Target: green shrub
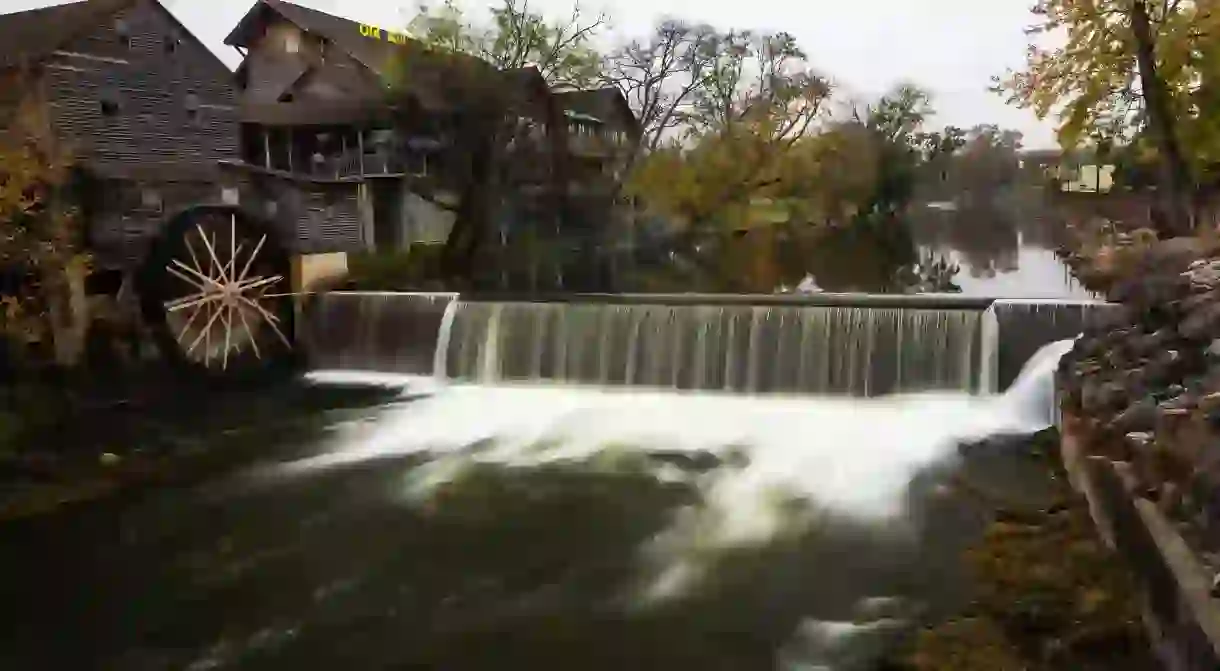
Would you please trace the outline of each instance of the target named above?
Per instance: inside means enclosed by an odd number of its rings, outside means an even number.
[[[444,288],[438,285],[440,255],[444,246],[439,244],[431,245],[417,244],[401,250],[348,255],[348,274],[341,287],[350,290],[386,291],[435,290]]]

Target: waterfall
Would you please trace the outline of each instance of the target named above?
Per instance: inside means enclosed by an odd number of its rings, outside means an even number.
[[[329,293],[316,296],[298,332],[310,352],[314,369],[364,370],[425,375],[432,373],[439,328],[447,305],[456,299],[456,294],[430,293],[363,292],[359,294]]]
[[[300,328],[314,369],[357,370],[410,374],[486,384],[535,382],[737,392],[827,394],[866,397],[913,391],[942,390],[994,393],[1007,389],[1029,358],[1044,344],[1077,336],[1091,320],[1112,305],[1086,301],[999,300],[936,296],[906,297],[830,294],[807,297],[673,295],[572,296],[559,300],[466,300],[452,293],[338,292],[319,296],[307,309]]]
[[[1115,304],[1092,301],[1063,301],[998,299],[986,310],[985,321],[996,334],[988,339],[996,345],[993,367],[995,377],[989,390],[998,391],[1006,389],[1017,377],[1025,363],[1042,347],[1048,343],[1077,337],[1095,319],[1105,311],[1117,308]]]
[[[866,396],[926,389],[975,390],[980,364],[980,310],[837,306],[763,305],[680,305],[584,303],[487,302],[458,301],[450,303],[437,349],[437,374],[454,379],[487,383],[502,381],[537,381],[755,393],[778,392],[830,393]]]

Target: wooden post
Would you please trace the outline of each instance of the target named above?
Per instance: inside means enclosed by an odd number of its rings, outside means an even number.
[[[294,168],[293,153],[294,155],[294,135],[293,130],[290,126],[287,131],[287,147],[288,169],[289,172],[293,172]]]
[[[265,167],[270,170],[272,166],[271,159],[270,136],[270,131],[265,125],[262,129],[263,131]]]
[[[365,173],[364,158],[364,146],[363,142],[364,132],[364,128],[357,128],[357,139],[359,158],[359,168],[361,177],[363,177]]]
[[[348,147],[346,141],[346,135],[344,132],[340,132],[341,146],[340,160],[336,164],[335,176],[337,180],[341,175],[342,164],[346,161],[346,155],[348,152]]]

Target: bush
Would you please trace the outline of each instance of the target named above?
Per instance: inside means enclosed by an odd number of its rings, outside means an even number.
[[[348,274],[339,288],[347,290],[392,291],[443,290],[439,265],[443,245],[431,245],[415,244],[404,250],[348,255]]]

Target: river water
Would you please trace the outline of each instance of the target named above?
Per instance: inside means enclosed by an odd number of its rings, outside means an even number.
[[[0,668],[139,671],[436,669],[445,671],[522,669],[877,670],[919,624],[955,610],[970,593],[960,553],[977,539],[993,510],[975,494],[983,490],[1012,505],[1044,506],[1052,488],[1042,467],[1026,457],[1021,437],[1052,423],[1051,371],[1073,337],[1093,308],[1055,259],[1047,232],[1032,219],[940,212],[911,224],[919,251],[958,264],[945,290],[968,298],[907,303],[858,296],[803,299],[644,297],[551,303],[456,300],[453,295],[338,295],[316,304],[308,336],[318,370],[290,384],[121,420],[91,436],[100,447],[122,441],[126,450],[215,451],[224,465],[189,480],[0,527]],[[827,291],[890,291],[896,261],[880,255],[875,265],[829,245],[830,252],[799,268]],[[969,297],[1050,298],[992,303]]]
[[[428,377],[319,370],[300,383],[331,399],[305,407],[298,389],[289,408],[264,400],[263,420],[246,419],[244,444],[258,455],[227,476],[133,496],[1,529],[0,597],[8,613],[0,639],[0,669],[254,669],[761,669],[870,669],[922,619],[954,607],[967,589],[959,554],[987,521],[987,508],[952,487],[962,477],[1009,500],[1038,505],[1045,476],[1012,444],[977,439],[1036,430],[1048,425],[1050,372],[1067,343],[1043,351],[1005,394],[921,393],[866,399],[649,390],[535,383],[471,384]],[[311,416],[307,427],[287,428],[279,421],[292,412]]]

